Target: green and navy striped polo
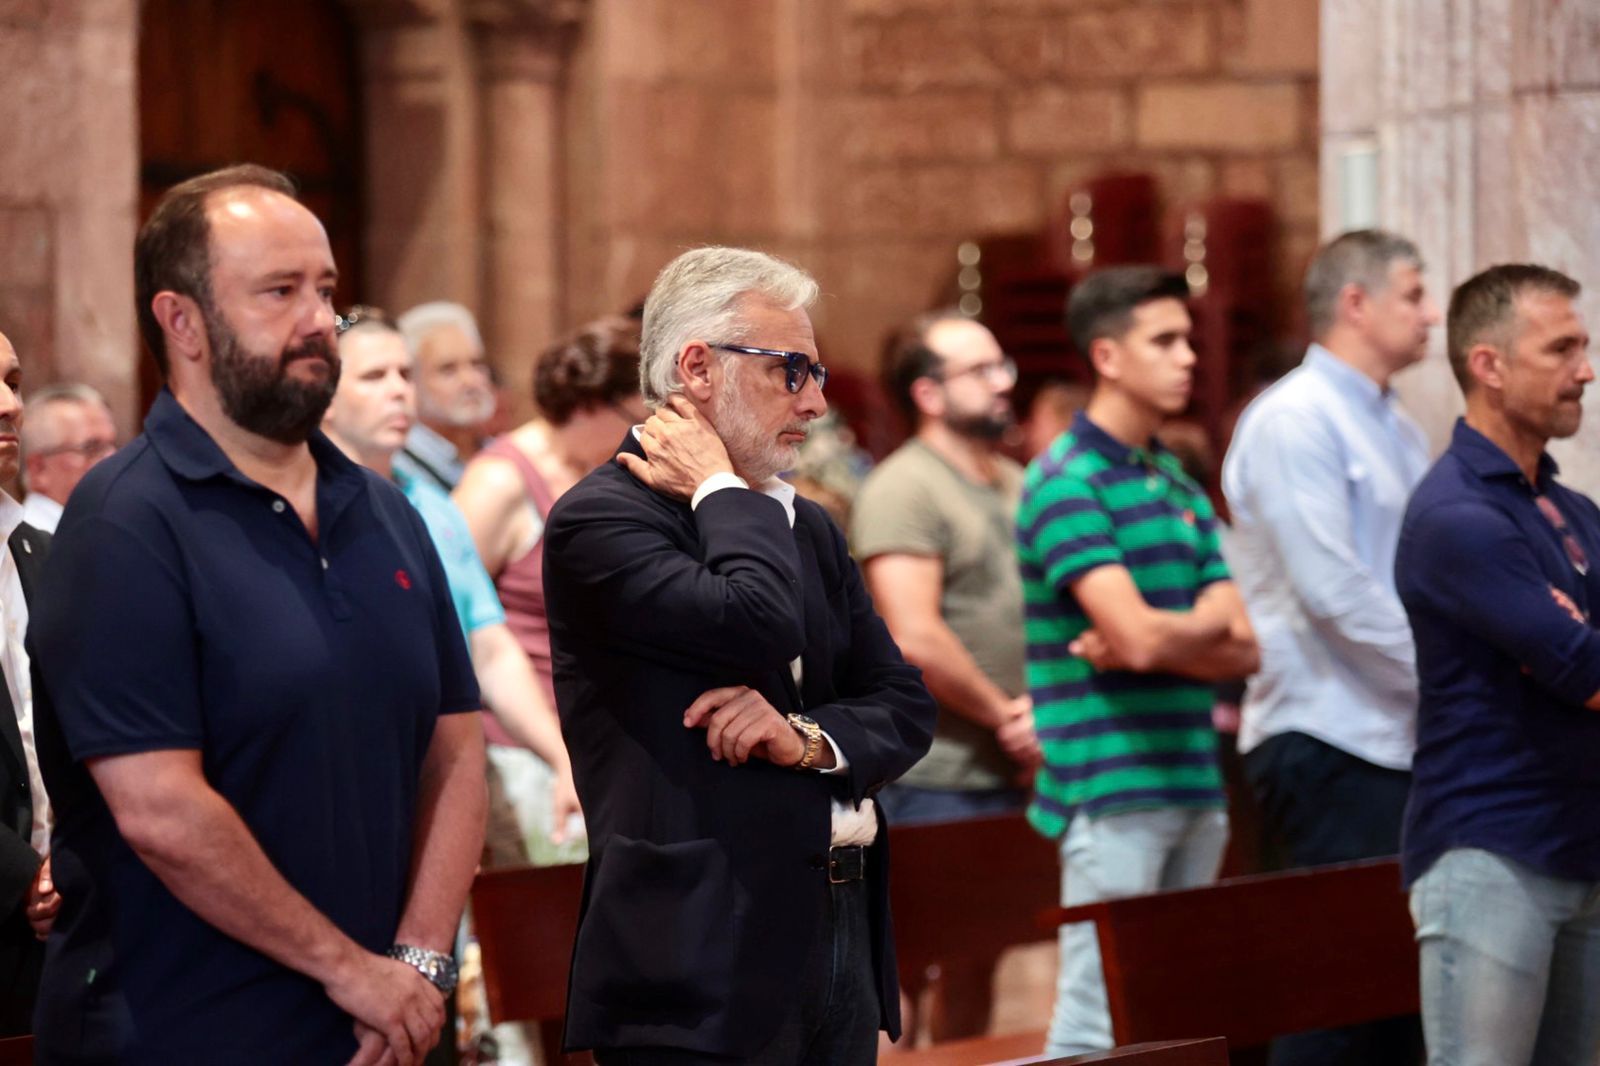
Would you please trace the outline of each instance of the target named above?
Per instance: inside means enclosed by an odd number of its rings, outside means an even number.
[[[1157,807],[1222,807],[1224,799],[1211,718],[1213,688],[1204,683],[1173,674],[1097,670],[1068,651],[1069,643],[1090,625],[1071,588],[1076,580],[1101,565],[1125,565],[1146,601],[1157,609],[1190,610],[1203,587],[1227,578],[1212,505],[1170,452],[1156,442],[1147,450],[1123,445],[1080,413],[1072,425],[1026,471],[1017,525],[1018,549],[1025,599],[1026,673],[1045,761],[1037,776],[1028,819],[1045,836],[1059,837],[1076,809],[1097,815]]]

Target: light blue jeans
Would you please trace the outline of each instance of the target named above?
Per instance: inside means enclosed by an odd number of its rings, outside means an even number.
[[[1205,884],[1214,881],[1229,837],[1226,812],[1215,809],[1162,808],[1092,817],[1079,812],[1071,821],[1061,843],[1062,873],[1061,901],[1064,906]],[[1045,1051],[1050,1056],[1080,1054],[1114,1047],[1096,932],[1093,922],[1064,924],[1059,931],[1060,959],[1056,1000]]]
[[[1420,949],[1421,997],[1429,1066],[1594,1066],[1600,1053],[1600,884],[1556,879],[1488,851],[1466,848],[1446,851],[1411,887],[1410,903]]]

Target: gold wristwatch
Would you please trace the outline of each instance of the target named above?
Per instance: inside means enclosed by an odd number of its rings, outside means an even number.
[[[792,713],[786,716],[787,723],[805,740],[805,747],[801,760],[795,765],[796,769],[804,770],[812,768],[824,742],[823,733],[818,723],[807,715]]]

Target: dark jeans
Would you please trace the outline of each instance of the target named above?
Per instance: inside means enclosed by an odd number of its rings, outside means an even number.
[[[1305,734],[1292,732],[1272,737],[1244,756],[1245,772],[1263,812],[1268,831],[1276,835],[1292,867],[1309,867],[1398,854],[1401,826],[1411,778],[1410,773],[1376,766]],[[1271,1066],[1418,1066],[1423,1049],[1420,1019],[1413,1015],[1343,1028],[1302,1033],[1273,1042]]]
[[[801,973],[797,975],[792,1002],[772,1041],[751,1057],[726,1057],[672,1048],[649,1047],[595,1050],[597,1066],[713,1066],[738,1062],[762,1066],[854,1066],[876,1062],[881,1011],[872,962],[872,944],[866,881],[825,886],[829,897]]]
[[[936,789],[893,783],[880,790],[875,797],[890,824],[898,826],[956,821],[1020,811],[1027,803],[1028,795],[1025,791],[1009,788],[975,789]]]

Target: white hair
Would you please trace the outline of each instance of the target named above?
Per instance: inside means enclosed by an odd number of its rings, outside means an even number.
[[[422,342],[436,330],[449,326],[457,327],[479,350],[484,347],[475,316],[462,304],[446,301],[432,301],[409,309],[395,320],[395,327],[403,337],[413,362],[417,359]]]
[[[743,343],[740,298],[751,294],[789,311],[811,307],[820,292],[816,280],[796,266],[764,253],[738,248],[711,246],[684,252],[667,265],[657,277],[645,302],[641,339],[640,388],[643,399],[654,409],[682,387],[675,374],[680,351],[689,341],[698,339],[711,343]]]
[[[54,446],[57,437],[55,419],[43,413],[61,404],[76,404],[86,407],[99,407],[109,415],[110,408],[100,392],[86,383],[56,383],[31,391],[25,400],[21,430],[21,445],[24,451],[32,451]]]

